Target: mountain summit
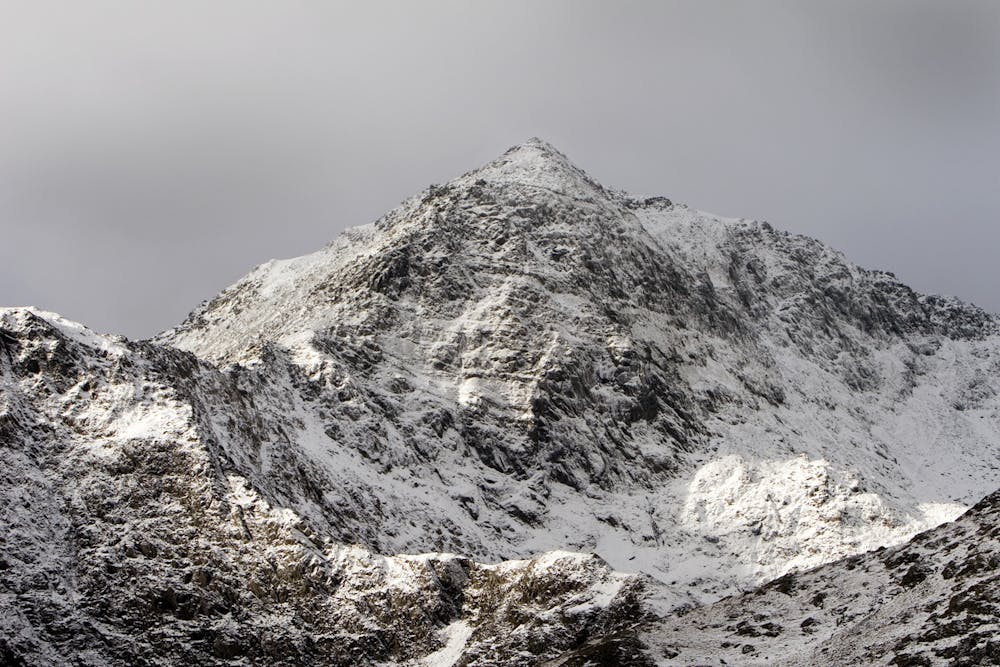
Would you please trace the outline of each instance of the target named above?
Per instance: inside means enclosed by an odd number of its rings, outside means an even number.
[[[497,159],[463,177],[455,182],[481,180],[491,183],[506,183],[538,188],[546,188],[556,193],[579,199],[593,198],[604,193],[604,188],[590,177],[582,170],[571,163],[567,157],[550,144],[536,137],[509,149]]]
[[[329,664],[424,661],[420,664],[523,664],[558,658],[649,662],[632,627],[802,570],[898,542],[955,517],[1000,484],[1000,330],[996,318],[957,300],[917,294],[887,273],[862,269],[817,241],[774,230],[767,223],[719,218],[660,197],[637,197],[604,188],[547,143],[533,138],[477,170],[416,195],[370,225],[349,230],[316,254],[265,263],[151,342],[101,337],[56,316],[30,310],[4,310],[0,340],[5,388],[0,414],[4,448],[23,482],[5,481],[6,516],[17,537],[3,552],[5,586],[28,596],[5,626],[17,635],[2,655],[55,657],[67,641],[102,657],[93,664],[152,661],[162,652],[197,661],[240,659]],[[115,631],[131,638],[117,653],[98,648]],[[72,619],[61,636],[55,616]]]

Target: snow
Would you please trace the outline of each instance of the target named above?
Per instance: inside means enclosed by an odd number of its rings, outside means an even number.
[[[463,650],[475,629],[465,620],[460,620],[452,623],[441,631],[442,639],[445,645],[439,650],[429,654],[420,660],[418,664],[424,667],[452,667],[461,659]]]
[[[514,147],[492,162],[470,174],[456,180],[456,185],[467,185],[479,180],[518,185],[525,187],[544,189],[563,196],[585,198],[590,198],[599,186],[582,171],[570,163],[566,157],[551,145],[539,138],[533,138],[522,144]]]
[[[891,507],[878,494],[860,491],[860,480],[848,471],[839,470],[823,459],[810,460],[804,455],[785,460],[750,462],[739,456],[730,455],[705,464],[694,474],[680,514],[681,526],[712,539],[723,540],[732,552],[754,556],[745,566],[757,581],[769,580],[791,569],[807,569],[842,556],[903,542],[918,532],[958,517],[968,507],[952,503],[922,503],[917,506],[918,513],[910,515]]]
[[[42,310],[32,307],[0,307],[0,320],[12,319],[16,322],[21,321],[29,313],[45,320],[60,331],[63,335],[79,344],[110,355],[120,356],[126,353],[125,347],[113,337],[99,334],[79,323],[67,319],[56,313]]]

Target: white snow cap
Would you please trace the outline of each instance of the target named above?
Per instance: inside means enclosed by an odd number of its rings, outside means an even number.
[[[601,186],[551,144],[534,136],[523,143],[513,146],[500,156],[482,167],[466,175],[460,180],[471,181],[483,180],[489,182],[508,183],[545,188],[557,193],[576,198],[591,198],[604,192]]]

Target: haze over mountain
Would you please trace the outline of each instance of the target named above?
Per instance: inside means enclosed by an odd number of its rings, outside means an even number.
[[[588,659],[621,664],[679,660],[716,659],[732,653],[662,634],[726,609],[720,599],[815,566],[846,567],[864,551],[903,543],[919,532],[954,519],[1000,485],[1000,330],[996,317],[954,299],[917,294],[887,273],[862,269],[821,243],[748,220],[719,218],[657,196],[637,197],[601,186],[549,144],[535,138],[445,185],[432,186],[368,226],[353,228],[311,256],[266,262],[151,342],[101,336],[56,315],[28,309],[2,311],[0,441],[11,470],[0,478],[3,518],[11,536],[0,548],[5,660],[62,664],[72,652],[88,665],[268,661],[280,664],[579,664]],[[918,542],[923,573],[951,562],[932,545],[954,544],[968,525],[993,536],[996,514],[983,505],[973,515]],[[842,623],[879,612],[889,593],[816,622]],[[784,650],[793,664],[824,660],[816,637]],[[956,630],[969,646],[923,647],[980,656],[989,635]],[[900,647],[860,642],[871,662],[890,660]],[[977,579],[966,594],[978,602],[996,588]],[[765,613],[799,615],[795,601]],[[974,547],[990,563],[996,544]],[[841,639],[823,630],[826,653]]]

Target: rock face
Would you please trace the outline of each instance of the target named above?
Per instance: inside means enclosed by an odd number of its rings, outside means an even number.
[[[862,270],[816,241],[775,231],[765,223],[717,218],[660,197],[638,198],[602,187],[546,143],[534,139],[444,186],[432,186],[370,226],[352,229],[312,256],[266,263],[155,340],[132,343],[32,309],[0,310],[0,448],[9,466],[0,476],[0,513],[9,536],[0,544],[0,662],[35,664],[267,663],[272,664],[586,664],[649,664],[636,627],[647,627],[652,613],[691,609],[786,574],[894,543],[953,518],[1000,483],[1000,325],[995,317],[955,300],[915,294],[889,274]]]

